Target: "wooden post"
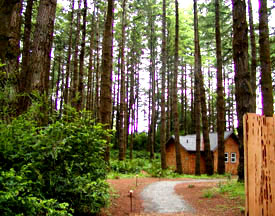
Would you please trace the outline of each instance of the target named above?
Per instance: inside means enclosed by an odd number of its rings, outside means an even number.
[[[246,216],[275,216],[275,117],[266,117],[254,114],[246,114],[243,119],[244,121],[244,132],[245,178],[246,202]]]
[[[130,210],[132,213],[132,200],[133,190],[131,190],[129,191],[130,197]]]

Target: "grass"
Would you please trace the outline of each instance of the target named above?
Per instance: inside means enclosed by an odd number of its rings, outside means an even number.
[[[216,196],[217,192],[217,188],[213,187],[214,188],[210,188],[203,190],[203,197],[206,198],[212,198]]]
[[[244,183],[238,182],[236,180],[233,180],[229,181],[224,184],[220,183],[218,187],[221,194],[225,194],[226,193],[229,197],[233,199],[235,198],[239,198],[244,201],[245,199],[245,190]]]

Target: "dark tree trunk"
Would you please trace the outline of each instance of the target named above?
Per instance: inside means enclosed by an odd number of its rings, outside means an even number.
[[[96,77],[95,94],[95,105],[94,109],[95,111],[94,116],[95,114],[95,118],[98,122],[99,118],[99,114],[100,104],[99,98],[100,98],[99,92],[100,94],[100,62],[99,58],[100,52],[99,54],[100,47],[99,49],[100,43],[100,38],[99,21],[100,23],[99,16],[99,9],[97,6],[97,16],[96,33],[96,63],[97,61],[96,68]]]
[[[201,124],[200,120],[201,112],[200,106],[201,102],[200,91],[201,91],[200,84],[201,86],[200,79],[200,55],[199,50],[200,50],[199,46],[198,29],[198,25],[197,4],[197,0],[194,0],[194,33],[195,53],[195,72],[194,70],[195,78],[195,108],[194,113],[195,111],[196,139],[196,154],[195,173],[196,175],[200,175],[200,156],[201,158],[200,149],[201,137],[200,133],[201,129]]]
[[[162,169],[166,169],[167,168],[166,159],[166,146],[165,148],[166,142],[166,133],[165,135],[166,129],[166,122],[165,103],[165,93],[166,67],[167,60],[166,51],[166,0],[163,0],[162,11],[162,57],[161,82],[161,128],[160,135],[161,155],[161,165]]]
[[[87,0],[84,0],[83,20],[82,29],[82,34],[81,49],[79,59],[79,77],[78,86],[78,90],[79,96],[78,94],[77,102],[76,106],[78,111],[82,109],[84,97],[84,85],[83,81],[84,71],[84,63],[85,49],[86,31],[86,26],[87,8]]]
[[[250,42],[251,46],[251,63],[250,67],[251,79],[251,89],[252,87],[253,96],[251,99],[252,109],[251,111],[255,113],[256,113],[256,91],[257,87],[256,82],[256,76],[257,58],[256,43],[254,26],[253,21],[253,12],[251,0],[248,0],[248,4],[249,22]]]
[[[125,44],[125,32],[126,24],[125,26],[126,6],[126,0],[123,0],[122,5],[122,24],[121,43],[120,51],[121,59],[121,77],[120,82],[121,80],[120,93],[120,113],[119,111],[120,119],[120,124],[119,131],[120,129],[119,136],[119,160],[123,160],[125,159],[126,151],[125,146],[126,138],[125,123],[126,119],[125,92],[125,56],[124,52]]]
[[[273,116],[274,112],[273,101],[273,91],[272,86],[271,69],[270,52],[269,31],[268,22],[267,5],[267,1],[265,0],[259,0],[259,44],[260,48],[259,51],[260,55],[261,71],[261,84],[262,96],[263,114],[267,116]]]
[[[87,96],[86,109],[92,111],[93,92],[94,90],[93,86],[94,80],[93,81],[94,75],[93,77],[94,71],[94,65],[93,61],[94,57],[94,39],[95,31],[94,33],[95,15],[95,9],[94,9],[92,17],[92,27],[90,37],[90,41],[89,56],[89,60],[88,77],[87,92]]]
[[[217,70],[217,122],[218,144],[218,173],[220,174],[224,174],[225,170],[224,153],[224,128],[225,123],[224,114],[224,95],[222,70],[222,49],[221,44],[220,23],[220,4],[219,0],[215,0],[215,26],[216,32],[215,30],[216,36],[216,48]]]
[[[69,35],[68,48],[67,58],[66,67],[66,73],[65,84],[64,99],[64,103],[67,104],[69,103],[69,80],[71,65],[71,59],[72,41],[73,28],[74,18],[74,0],[72,0],[71,10],[70,25]]]
[[[57,0],[48,1],[46,0],[41,0],[39,5],[34,36],[33,47],[32,52],[30,56],[30,65],[29,69],[32,74],[32,90],[38,90],[42,96],[42,100],[41,113],[42,113],[40,121],[40,125],[46,125],[48,122],[48,101],[49,79],[50,68],[51,56],[51,51],[53,39],[54,25],[56,8]]]
[[[19,56],[20,52],[19,48],[21,20],[22,0],[0,0],[0,18],[1,22],[0,33],[0,60],[2,64],[5,64],[4,69],[6,77],[7,78],[17,77],[18,70]]]
[[[112,98],[111,94],[112,84],[112,57],[113,33],[113,29],[114,7],[114,0],[108,0],[107,16],[106,18],[104,34],[103,40],[102,55],[102,73],[100,95],[100,121],[101,123],[106,125],[105,127],[106,129],[110,129],[112,106]],[[109,139],[106,145],[105,156],[105,161],[109,161],[110,156],[109,141]]]
[[[19,76],[19,93],[24,93],[29,94],[31,89],[31,72],[32,71],[28,70],[29,65],[29,61],[31,45],[31,36],[32,22],[31,24],[33,5],[33,0],[28,0],[27,3],[25,14],[24,32],[23,41],[22,61],[21,72]],[[26,111],[29,106],[31,102],[29,97],[24,95],[20,96],[18,101],[19,103],[18,110],[18,114],[20,114]]]
[[[243,134],[243,115],[246,113],[251,111],[251,99],[252,95],[250,81],[250,74],[248,70],[248,38],[247,34],[248,30],[246,19],[246,6],[245,1],[232,0],[233,8],[233,53],[235,76],[235,92],[237,112],[238,124],[238,134],[240,143],[239,150],[240,154],[238,171],[239,181],[244,181],[244,157]]]
[[[77,108],[77,97],[80,95],[77,95],[78,89],[78,80],[79,76],[78,71],[78,66],[79,58],[78,60],[79,50],[80,32],[80,26],[81,12],[81,8],[82,0],[78,0],[78,4],[77,19],[77,23],[75,35],[76,35],[75,42],[74,52],[73,59],[73,73],[71,91],[71,105],[76,108]]]
[[[178,6],[178,2],[179,1],[175,0],[175,16],[176,20],[175,27],[175,52],[174,67],[174,71],[173,90],[173,102],[174,122],[175,141],[176,157],[176,171],[181,174],[182,172],[183,174],[181,157],[179,134],[179,123],[178,110],[177,103],[178,105],[177,88],[178,68],[178,52],[179,46],[178,48],[179,38],[179,19]]]

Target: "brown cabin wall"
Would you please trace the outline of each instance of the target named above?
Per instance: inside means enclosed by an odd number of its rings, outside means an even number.
[[[181,157],[182,161],[183,173],[188,174],[195,174],[195,162],[196,154],[192,152],[191,153],[186,151],[184,148],[180,147],[181,149]],[[166,151],[166,158],[167,166],[168,166],[174,169],[176,168],[176,160],[175,147],[174,142],[170,142],[172,143],[167,144]],[[205,173],[205,161],[203,157],[201,157],[201,162],[200,160],[201,168],[201,173]]]
[[[239,152],[238,145],[235,140],[231,137],[229,137],[225,142],[225,154],[227,151],[228,155],[228,161],[229,162],[225,163],[225,171],[226,173],[230,173],[234,175],[237,175],[237,171],[239,163]],[[218,156],[218,150],[217,148],[214,152],[214,171],[217,172]],[[237,154],[236,158],[236,162],[235,163],[231,163],[231,153],[235,153]]]

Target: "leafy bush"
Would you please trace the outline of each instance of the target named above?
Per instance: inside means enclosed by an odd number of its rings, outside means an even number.
[[[26,166],[23,171],[17,172],[13,169],[11,169],[8,171],[0,171],[0,214],[4,216],[15,215],[39,215],[47,213],[47,215],[52,216],[66,216],[72,215],[68,203],[60,203],[54,199],[46,199],[39,195],[32,193],[31,188],[36,185],[30,180],[28,180],[24,174],[24,171],[26,171]]]
[[[5,212],[11,211],[15,214],[30,215],[37,215],[37,213],[32,214],[28,214],[28,211],[37,211],[35,209],[41,210],[44,214],[51,215],[61,215],[63,211],[65,216],[70,214],[69,208],[72,208],[76,214],[86,214],[97,213],[101,208],[107,204],[109,199],[108,184],[105,182],[107,169],[107,165],[103,158],[104,149],[106,146],[106,139],[109,135],[109,132],[103,129],[101,125],[95,124],[89,117],[88,113],[77,113],[72,110],[68,110],[67,115],[60,120],[54,120],[53,123],[43,128],[38,126],[35,120],[35,113],[29,113],[14,120],[8,125],[0,122],[0,164],[2,168],[0,183],[1,192],[4,185],[9,184],[11,179],[4,176],[10,175],[14,175],[14,190],[19,192],[14,193],[12,188],[1,193],[0,209],[5,209]],[[18,212],[13,212],[15,208],[8,207],[7,203],[20,207],[20,200],[24,200],[24,209],[17,208]],[[15,193],[19,202],[13,203],[8,197],[12,198]]]
[[[126,159],[123,161],[116,160],[112,160],[110,163],[110,167],[113,172],[115,172],[125,174],[129,174],[129,173],[133,174],[137,174],[142,170],[143,170],[147,162],[147,161],[143,159],[138,158],[136,159],[131,159],[133,160]]]

